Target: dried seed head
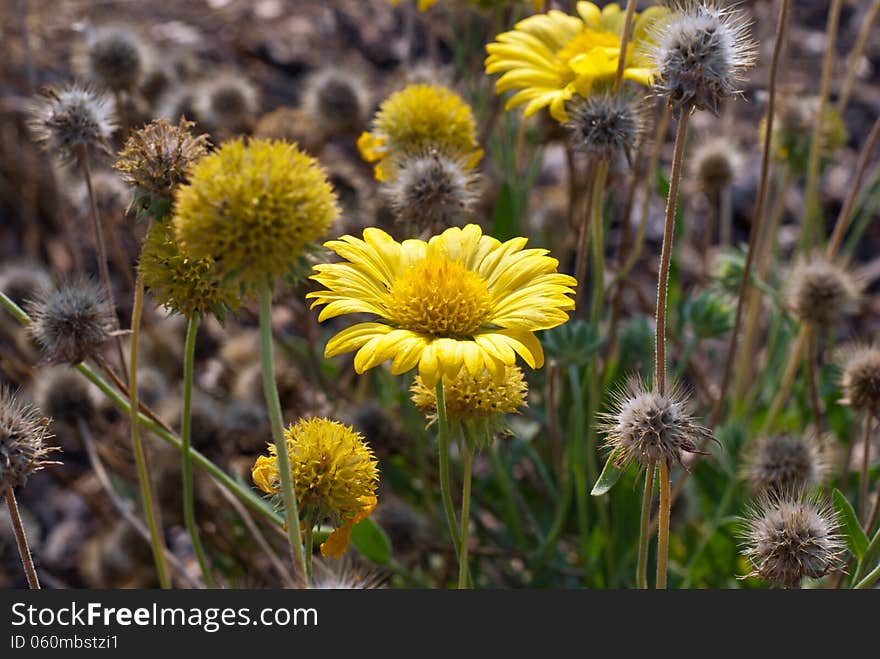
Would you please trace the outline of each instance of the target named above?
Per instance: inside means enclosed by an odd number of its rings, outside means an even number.
[[[26,305],[32,321],[27,330],[42,350],[48,363],[61,363],[78,364],[88,356],[95,354],[109,337],[114,325],[113,311],[109,306],[102,288],[89,278],[80,278],[52,290],[46,291]]]
[[[87,383],[81,375],[66,366],[53,366],[40,372],[35,384],[35,400],[40,409],[54,421],[64,423],[75,427],[80,419],[87,423],[95,416],[96,407]]]
[[[858,282],[847,270],[821,256],[817,256],[809,260],[801,260],[796,264],[789,277],[788,303],[792,310],[802,321],[822,326],[830,325],[857,311],[860,288]]]
[[[22,305],[26,301],[35,297],[52,286],[52,282],[50,277],[43,267],[36,263],[22,262],[11,262],[0,266],[0,290],[18,305]]]
[[[197,117],[207,123],[211,128],[233,132],[242,130],[254,122],[258,108],[258,94],[256,89],[245,77],[232,73],[225,73],[205,82],[199,87],[194,103]]]
[[[137,33],[128,27],[117,25],[111,25],[88,30],[84,43],[79,44],[74,53],[73,60],[74,70],[81,76],[113,91],[131,91],[139,85],[150,66],[151,55],[150,50]]]
[[[389,200],[398,221],[410,223],[419,228],[438,231],[448,227],[468,215],[476,201],[475,187],[478,176],[458,160],[441,155],[435,149],[426,154],[407,158],[401,161],[395,177],[383,185],[383,192]]]
[[[19,402],[9,388],[0,386],[0,491],[4,491],[8,487],[16,488],[24,485],[30,475],[46,466],[57,463],[46,459],[47,455],[56,449],[46,444],[51,437],[48,430],[48,420],[44,418],[36,408]]]
[[[744,537],[746,546],[743,554],[752,562],[753,570],[748,576],[756,576],[786,588],[798,588],[803,578],[820,578],[838,566],[844,550],[844,544],[839,532],[839,523],[833,509],[801,495],[764,495],[747,517]]]
[[[361,77],[341,69],[327,68],[319,71],[309,77],[305,84],[303,95],[303,107],[306,112],[321,128],[327,134],[356,132],[362,128],[366,120],[370,107],[369,93],[365,87]]]
[[[674,9],[674,16],[667,22],[659,20],[654,29],[656,45],[653,53],[654,67],[659,73],[655,88],[673,107],[689,111],[696,109],[708,109],[717,115],[720,101],[738,92],[744,70],[753,65],[756,45],[748,36],[748,23],[744,13],[700,0],[681,0]]]
[[[630,161],[634,150],[644,131],[644,122],[642,110],[637,103],[615,94],[594,94],[580,101],[570,104],[568,108],[569,120],[567,124],[573,147],[594,157],[609,160],[622,154]]]
[[[621,392],[616,403],[616,412],[605,414],[602,428],[606,434],[606,443],[615,456],[615,463],[621,467],[634,460],[644,467],[662,460],[669,464],[675,463],[683,464],[683,452],[698,452],[702,442],[713,438],[710,430],[697,424],[693,417],[688,413],[686,402],[682,394],[674,389],[664,395],[651,391],[647,391],[641,382],[632,382],[628,391]]]
[[[328,136],[324,133],[319,123],[301,108],[281,107],[263,115],[258,119],[253,133],[254,137],[263,139],[280,140],[298,143],[303,150],[313,155],[318,155],[324,147]]]
[[[85,151],[109,152],[109,141],[116,127],[115,118],[115,105],[112,98],[91,88],[74,84],[61,88],[48,88],[32,104],[29,126],[36,142],[50,152],[65,160],[79,160]]]
[[[334,560],[326,562],[316,560],[313,564],[314,573],[309,585],[310,590],[362,590],[383,588],[384,577],[373,569],[357,567],[347,557],[340,560]]]
[[[183,119],[193,120],[197,122],[201,120],[196,107],[196,95],[194,91],[191,87],[182,85],[171,88],[162,95],[158,102],[157,115],[168,120],[171,123],[177,122]]]
[[[206,135],[195,136],[191,131],[194,123],[181,118],[176,126],[163,119],[158,119],[131,134],[119,155],[115,168],[121,172],[123,180],[134,188],[132,207],[141,212],[150,212],[163,216],[169,211],[175,188],[185,181],[189,168],[207,153],[210,144]]]
[[[803,436],[782,434],[759,438],[751,449],[744,464],[743,474],[755,493],[779,494],[808,490],[824,481],[829,469],[820,441],[814,436],[810,434]]]
[[[692,158],[692,166],[693,174],[698,181],[704,192],[711,197],[715,197],[735,180],[742,166],[742,156],[734,143],[728,139],[721,137],[705,141],[695,148]]]
[[[880,349],[875,345],[858,345],[845,350],[843,354],[843,370],[841,382],[844,393],[844,398],[843,402],[855,408],[875,413],[880,410]]]

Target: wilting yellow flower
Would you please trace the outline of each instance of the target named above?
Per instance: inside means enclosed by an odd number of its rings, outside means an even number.
[[[377,462],[372,451],[361,436],[350,427],[324,417],[300,421],[286,429],[285,435],[295,493],[302,518],[316,520],[329,518],[338,522],[339,526],[321,547],[322,555],[341,556],[348,544],[353,525],[370,515],[377,503],[375,492],[378,480]],[[266,494],[280,494],[281,488],[276,445],[269,444],[269,456],[259,456],[252,470],[253,482]]]
[[[189,182],[177,189],[173,219],[176,236],[187,255],[197,259],[211,259],[218,275],[250,290],[291,272],[306,244],[322,236],[339,214],[335,195],[324,171],[313,158],[301,151],[296,145],[280,141],[253,139],[247,142],[237,139],[225,143],[216,151],[198,161],[190,171]]]
[[[138,267],[145,285],[157,303],[176,313],[182,314],[188,317],[194,314],[212,313],[222,320],[227,310],[235,310],[240,304],[240,298],[235,289],[223,284],[213,273],[213,264],[211,260],[190,258],[182,252],[170,222],[153,223],[143,245]]]
[[[595,85],[605,85],[613,80],[617,72],[625,14],[615,2],[600,9],[591,2],[577,2],[578,17],[555,10],[526,18],[516,24],[514,30],[498,34],[496,42],[487,45],[488,56],[485,65],[487,74],[503,73],[496,84],[496,93],[518,90],[507,102],[506,109],[525,105],[525,117],[531,116],[542,108],[549,107],[552,117],[561,123],[568,120],[565,103],[577,95],[585,97],[590,95]],[[651,84],[655,73],[646,46],[652,43],[651,25],[666,16],[668,11],[661,7],[651,7],[635,17],[632,37],[627,47],[624,78],[646,86]]]
[[[328,288],[306,295],[314,300],[312,307],[327,304],[319,316],[319,321],[350,313],[365,312],[377,316],[379,322],[362,322],[342,331],[329,341],[324,352],[327,357],[357,350],[353,365],[359,374],[392,358],[391,373],[399,375],[417,366],[426,386],[434,386],[440,376],[454,377],[464,365],[473,376],[487,369],[500,381],[507,366],[514,366],[517,353],[532,369],[543,366],[543,350],[534,332],[558,326],[568,320],[568,311],[573,309],[574,277],[557,272],[558,261],[548,256],[545,249],[524,249],[527,238],[515,238],[503,243],[482,233],[480,226],[471,224],[463,228],[453,227],[427,241],[413,239],[398,243],[380,229],[366,228],[362,240],[348,235],[325,244],[347,261],[316,265],[313,279]]]
[[[459,95],[441,85],[423,84],[412,84],[388,97],[381,105],[373,121],[373,130],[362,134],[358,140],[358,147],[363,159],[368,162],[378,162],[375,168],[375,176],[378,181],[392,180],[397,162],[404,157],[426,153],[433,150],[443,155],[462,160],[468,169],[473,169],[479,162],[483,154],[476,139],[476,125],[471,109]]]
[[[444,397],[448,416],[453,419],[465,421],[497,417],[502,414],[515,413],[526,404],[527,384],[520,368],[507,366],[504,371],[504,377],[500,382],[489,372],[485,370],[473,376],[467,369],[461,369],[455,377],[444,377]],[[437,406],[436,389],[425,385],[421,378],[417,376],[410,390],[412,394],[411,398],[415,406],[429,415],[436,414]]]

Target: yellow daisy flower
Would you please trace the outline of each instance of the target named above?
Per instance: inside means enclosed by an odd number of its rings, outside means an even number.
[[[404,157],[421,154],[434,150],[443,155],[462,161],[468,170],[474,169],[484,154],[478,146],[476,124],[470,107],[458,94],[440,85],[430,84],[412,84],[388,97],[381,105],[373,121],[373,130],[362,134],[358,141],[358,148],[363,159],[368,162],[378,162],[375,168],[375,178],[380,181],[392,181],[397,161]]]
[[[496,93],[518,90],[507,102],[506,110],[525,105],[524,113],[527,117],[548,106],[552,117],[561,123],[568,120],[565,103],[577,95],[584,97],[591,95],[594,85],[605,84],[613,80],[617,72],[625,13],[615,2],[600,9],[591,2],[577,2],[578,16],[572,16],[557,10],[529,17],[517,23],[513,30],[498,35],[496,41],[487,45],[488,56],[485,65],[487,74],[503,73],[496,83]],[[635,17],[632,37],[627,47],[624,78],[646,86],[652,84],[654,72],[647,46],[652,43],[652,25],[669,13],[664,7],[651,7]]]
[[[324,355],[329,357],[356,350],[354,366],[359,374],[391,358],[391,372],[399,375],[417,366],[424,385],[433,387],[441,376],[454,377],[464,365],[473,376],[487,369],[500,381],[505,376],[505,366],[514,366],[518,354],[532,369],[543,366],[543,350],[533,332],[557,326],[568,321],[568,312],[574,308],[573,293],[577,282],[573,277],[557,272],[558,262],[543,249],[524,249],[527,238],[515,238],[503,243],[483,234],[480,227],[471,223],[463,228],[452,227],[426,241],[409,239],[399,243],[381,230],[370,227],[363,232],[363,240],[347,235],[324,245],[344,258],[343,262],[317,265],[311,278],[328,288],[307,294],[314,306],[327,305],[319,314],[319,321],[350,313],[368,313],[377,316],[379,321],[358,323],[337,334],[327,344]]]

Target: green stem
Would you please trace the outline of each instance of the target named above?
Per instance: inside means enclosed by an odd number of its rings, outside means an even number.
[[[664,458],[660,463],[660,492],[657,561],[657,573],[655,589],[666,589],[668,559],[670,514],[671,510],[670,487],[669,470],[667,462]]]
[[[438,426],[439,473],[442,503],[456,554],[460,551],[460,538],[456,520],[450,488],[449,467],[449,428],[442,377],[437,377],[436,390]]]
[[[309,515],[307,518],[304,533],[305,555],[305,574],[306,572],[308,582],[311,582],[312,576],[312,558],[314,549],[314,545],[313,541],[314,537],[314,530],[316,521],[313,515]]]
[[[590,409],[589,401],[584,401],[580,377],[577,366],[569,366],[569,374],[573,413],[574,417],[569,441],[572,443],[571,462],[579,537],[579,545],[582,560],[586,561],[589,545],[589,515],[588,478],[592,478],[591,482],[595,482],[596,474],[587,475],[586,457],[589,450],[585,414],[585,408]]]
[[[259,321],[263,386],[277,456],[281,485],[287,535],[294,564],[298,569],[307,588],[309,583],[302,538],[299,522],[299,515],[286,440],[284,434],[281,406],[275,379],[273,353],[271,323],[271,292],[268,286],[264,286],[260,293],[259,306]]]
[[[20,515],[16,499],[12,487],[7,485],[5,489],[5,499],[12,524],[18,550],[30,589],[35,590],[40,590],[40,585],[28,544],[25,530]]]
[[[869,533],[871,529],[866,526],[869,522],[868,515],[870,511],[868,504],[869,489],[868,476],[869,458],[870,454],[871,424],[874,413],[871,409],[865,413],[864,431],[862,447],[863,449],[859,482],[858,517],[859,521],[866,527]]]
[[[855,589],[865,589],[870,587],[880,576],[880,562],[867,576],[866,576],[853,587]]]
[[[468,589],[468,542],[470,513],[473,449],[470,439],[466,435],[462,443],[464,448],[463,461],[463,479],[461,513],[461,526],[459,552],[459,568],[458,589]]]
[[[206,588],[216,588],[200,536],[195,514],[192,458],[191,454],[192,402],[193,379],[196,339],[200,317],[194,313],[188,320],[184,354],[183,405],[180,436],[182,449],[183,509],[185,525],[190,537],[192,546],[202,573]]]
[[[152,551],[159,581],[162,589],[169,589],[171,585],[164,549],[164,540],[157,506],[153,494],[147,458],[144,448],[138,420],[139,413],[138,384],[138,348],[144,299],[144,288],[142,276],[139,272],[135,288],[131,324],[131,335],[128,384],[129,388],[129,412],[132,447],[135,459],[137,474],[145,516],[150,534]]]
[[[645,483],[642,501],[640,525],[640,532],[638,550],[637,579],[637,587],[640,589],[647,589],[647,565],[649,538],[650,533],[649,524],[650,520],[651,504],[653,493],[656,468],[656,461],[652,460],[647,467],[645,477]]]
[[[595,167],[590,213],[591,217],[593,262],[592,301],[590,315],[591,323],[598,323],[603,305],[605,288],[605,251],[603,210],[604,192],[608,169],[608,164],[607,160],[601,160]],[[579,286],[583,286],[583,282],[578,282]]]

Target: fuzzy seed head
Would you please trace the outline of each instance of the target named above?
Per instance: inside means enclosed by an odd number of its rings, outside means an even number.
[[[788,303],[793,312],[804,322],[822,326],[828,326],[856,312],[859,298],[859,285],[852,275],[844,268],[822,257],[815,257],[809,260],[801,260],[796,264],[789,277]]]
[[[744,475],[754,492],[760,494],[781,494],[799,491],[807,491],[824,481],[829,469],[819,440],[812,435],[802,436],[783,434],[759,438],[749,452],[744,467]]]
[[[723,138],[716,138],[705,141],[695,149],[692,158],[692,170],[702,189],[707,195],[714,197],[730,186],[737,176],[742,164],[742,157],[737,148],[730,140]]]
[[[47,272],[38,263],[18,262],[12,262],[0,266],[0,290],[18,305],[24,304],[27,300],[35,298],[40,292],[51,288],[52,282]]]
[[[646,389],[642,383],[632,383],[628,391],[621,393],[616,404],[616,411],[604,416],[603,429],[606,435],[606,443],[615,456],[615,464],[621,467],[632,461],[638,462],[643,468],[662,460],[670,465],[674,463],[682,464],[683,452],[697,452],[702,441],[714,438],[710,430],[697,424],[687,410],[686,401],[681,393],[674,389],[664,395]]]
[[[311,510],[323,517],[342,519],[358,514],[368,505],[374,505],[376,488],[379,478],[377,464],[372,450],[361,435],[348,426],[325,418],[315,418],[300,421],[286,429],[285,436],[297,500],[302,513]],[[260,456],[253,468],[253,478],[256,485],[267,494],[278,494],[281,490],[276,445],[269,444],[270,456]]]
[[[52,290],[44,291],[26,305],[32,321],[27,330],[42,351],[47,362],[76,365],[89,356],[97,353],[108,338],[115,325],[113,311],[107,302],[103,289],[89,278],[79,278]]]
[[[228,310],[236,309],[239,305],[239,297],[236,290],[225,284],[216,276],[213,261],[209,258],[198,259],[187,256],[176,239],[173,226],[168,221],[153,224],[144,242],[138,267],[145,285],[157,303],[172,312],[181,314],[188,318],[196,314],[212,313],[222,320]]]
[[[115,105],[112,98],[89,87],[74,84],[61,88],[50,88],[44,91],[31,107],[29,126],[35,141],[48,151],[65,160],[79,160],[85,152],[108,152],[110,139],[116,128],[115,115]]]
[[[570,104],[568,108],[569,120],[567,124],[570,131],[573,146],[593,157],[611,161],[617,155],[623,155],[629,160],[643,133],[643,116],[639,107],[622,96],[609,94],[593,94],[580,101]]]
[[[252,123],[258,110],[258,94],[256,89],[247,79],[232,73],[227,73],[202,83],[194,100],[196,115],[213,128],[237,132]]]
[[[303,107],[309,116],[318,123],[326,134],[345,133],[355,132],[363,127],[369,107],[369,95],[360,77],[340,69],[328,68],[317,72],[306,81],[303,97]]]
[[[75,427],[80,419],[87,423],[95,416],[95,404],[85,380],[80,374],[65,366],[53,366],[40,372],[35,384],[35,400],[39,408],[54,421],[64,423]]]
[[[444,377],[444,395],[447,413],[450,418],[462,421],[472,421],[486,418],[493,420],[505,414],[518,413],[519,408],[525,406],[528,387],[521,369],[515,366],[506,366],[502,380],[498,380],[486,370],[474,377],[466,368],[462,368],[454,378]],[[430,417],[435,417],[437,410],[436,388],[425,386],[420,376],[416,376],[415,380],[410,389],[414,405]]]
[[[176,238],[189,258],[212,260],[217,276],[236,282],[248,290],[291,272],[305,247],[325,233],[338,216],[336,197],[323,170],[315,160],[290,143],[253,139],[247,142],[237,139],[225,143],[216,151],[198,161],[191,170],[188,183],[179,187],[176,194],[173,220]]]
[[[174,190],[185,181],[189,168],[207,153],[210,144],[206,135],[194,136],[191,131],[194,123],[181,118],[176,126],[163,119],[158,119],[131,134],[119,155],[115,167],[121,174],[123,180],[134,188],[133,207],[143,212],[153,211],[163,215],[169,210]]]
[[[434,149],[427,154],[408,158],[401,162],[397,175],[391,182],[384,184],[383,190],[390,202],[398,221],[439,232],[467,216],[476,202],[475,188],[477,175],[467,169],[461,161],[441,155]]]
[[[700,0],[682,0],[675,8],[672,19],[667,23],[660,23],[655,29],[656,46],[653,53],[654,65],[659,74],[655,87],[658,92],[666,97],[671,106],[688,111],[695,109],[708,109],[717,115],[720,102],[726,98],[737,93],[744,71],[753,65],[756,45],[748,35],[748,23],[743,13]]]
[[[46,444],[51,437],[48,430],[48,422],[36,408],[18,401],[11,390],[6,387],[0,387],[0,491],[4,491],[8,487],[16,488],[24,485],[30,475],[46,466],[57,463],[46,459],[48,455],[56,449]]]
[[[135,31],[123,26],[107,26],[88,31],[85,42],[74,53],[73,62],[74,68],[79,75],[113,91],[131,91],[139,85],[149,67],[150,56],[149,49]]]
[[[843,402],[855,408],[876,413],[880,408],[880,349],[875,345],[864,345],[851,348],[845,352],[843,362],[843,370],[841,382],[845,397]]]
[[[785,588],[798,588],[803,578],[820,578],[838,566],[844,550],[844,544],[839,532],[839,523],[833,509],[801,495],[765,495],[751,512],[746,522],[744,554],[752,564],[753,570],[748,576],[755,576]]]

